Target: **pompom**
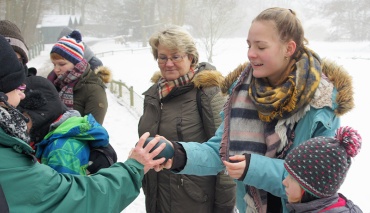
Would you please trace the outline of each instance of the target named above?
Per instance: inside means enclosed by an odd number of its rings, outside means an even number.
[[[20,102],[19,106],[25,109],[34,110],[39,108],[47,103],[47,101],[43,94],[40,91],[36,90],[31,90],[27,92],[26,93],[26,98]]]
[[[78,43],[82,41],[82,37],[79,31],[75,30],[71,32],[68,36],[70,38],[72,38],[76,40],[77,43],[78,41]]]
[[[341,127],[337,129],[336,136],[335,136],[340,142],[343,147],[345,147],[347,154],[351,157],[355,157],[359,152],[361,148],[362,140],[362,139],[359,133],[351,127],[347,126],[343,127]]]

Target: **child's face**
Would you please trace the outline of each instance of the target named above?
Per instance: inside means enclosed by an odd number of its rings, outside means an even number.
[[[7,93],[6,94],[8,98],[8,102],[11,106],[16,107],[19,105],[20,101],[24,99],[25,97],[24,91],[25,87],[21,88],[18,88],[11,91]]]
[[[51,59],[51,60],[54,65],[54,70],[53,70],[57,76],[58,76],[62,75],[68,71],[70,71],[74,68],[74,64],[69,61],[65,59]]]
[[[300,202],[304,191],[302,188],[294,178],[290,175],[288,175],[282,182],[285,187],[285,191],[288,198],[288,202],[291,203],[298,203]]]

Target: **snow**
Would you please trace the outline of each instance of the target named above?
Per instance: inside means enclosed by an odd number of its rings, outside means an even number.
[[[370,68],[370,42],[359,42],[355,43],[349,42],[310,42],[309,46],[314,50],[323,58],[325,57],[335,61],[342,66],[352,75],[355,93],[355,107],[353,110],[342,117],[342,125],[348,125],[357,129],[362,136],[363,142],[362,150],[354,159],[346,179],[339,192],[341,192],[361,208],[365,212],[370,213],[370,206],[368,202],[370,199],[370,182],[365,174],[369,172],[361,169],[369,168],[367,163],[370,162],[370,146],[368,142],[370,136],[366,122],[369,117],[366,112],[366,108],[370,106],[370,102],[367,94],[369,90],[366,86],[368,82],[366,70]],[[125,46],[119,44],[115,44],[113,39],[107,39],[97,40],[92,38],[88,38],[89,42],[94,41],[90,47],[96,53],[118,50],[122,51],[103,55],[98,57],[103,61],[105,66],[109,67],[112,71],[114,80],[120,80],[128,85],[133,87],[138,98],[151,85],[150,80],[153,73],[158,70],[157,64],[150,52],[150,48],[143,48],[137,43],[130,43]],[[104,126],[108,131],[110,135],[110,142],[117,152],[119,161],[125,161],[130,150],[138,140],[138,135],[137,126],[142,105],[140,105],[135,109],[131,107],[127,104],[128,100],[117,99],[115,95],[107,91],[109,102],[109,108],[104,122]],[[246,42],[246,38],[233,38],[235,39],[220,40],[216,47],[216,54],[213,59],[215,67],[225,75],[226,75],[238,65],[247,61],[247,54],[248,48]],[[51,46],[47,45],[41,55],[31,60],[28,64],[29,67],[35,67],[39,69],[39,74],[44,75],[52,69],[48,56]],[[129,205],[123,212],[126,213],[145,213],[145,199],[142,192],[136,200]],[[205,61],[206,58],[203,49],[198,45],[200,52],[200,61]]]

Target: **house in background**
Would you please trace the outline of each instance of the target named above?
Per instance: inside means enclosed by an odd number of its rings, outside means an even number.
[[[42,34],[44,42],[44,44],[51,44],[57,42],[59,35],[61,32],[63,28],[68,27],[74,29],[75,29],[82,25],[82,23],[81,16],[77,15],[44,15],[40,23],[37,27],[38,28],[39,28]]]

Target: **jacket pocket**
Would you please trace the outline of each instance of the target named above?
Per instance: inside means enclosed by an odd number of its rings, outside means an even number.
[[[204,192],[202,188],[200,187],[185,175],[181,175],[181,180],[184,190],[190,198],[197,202],[202,203],[206,202],[208,199],[208,195]]]

